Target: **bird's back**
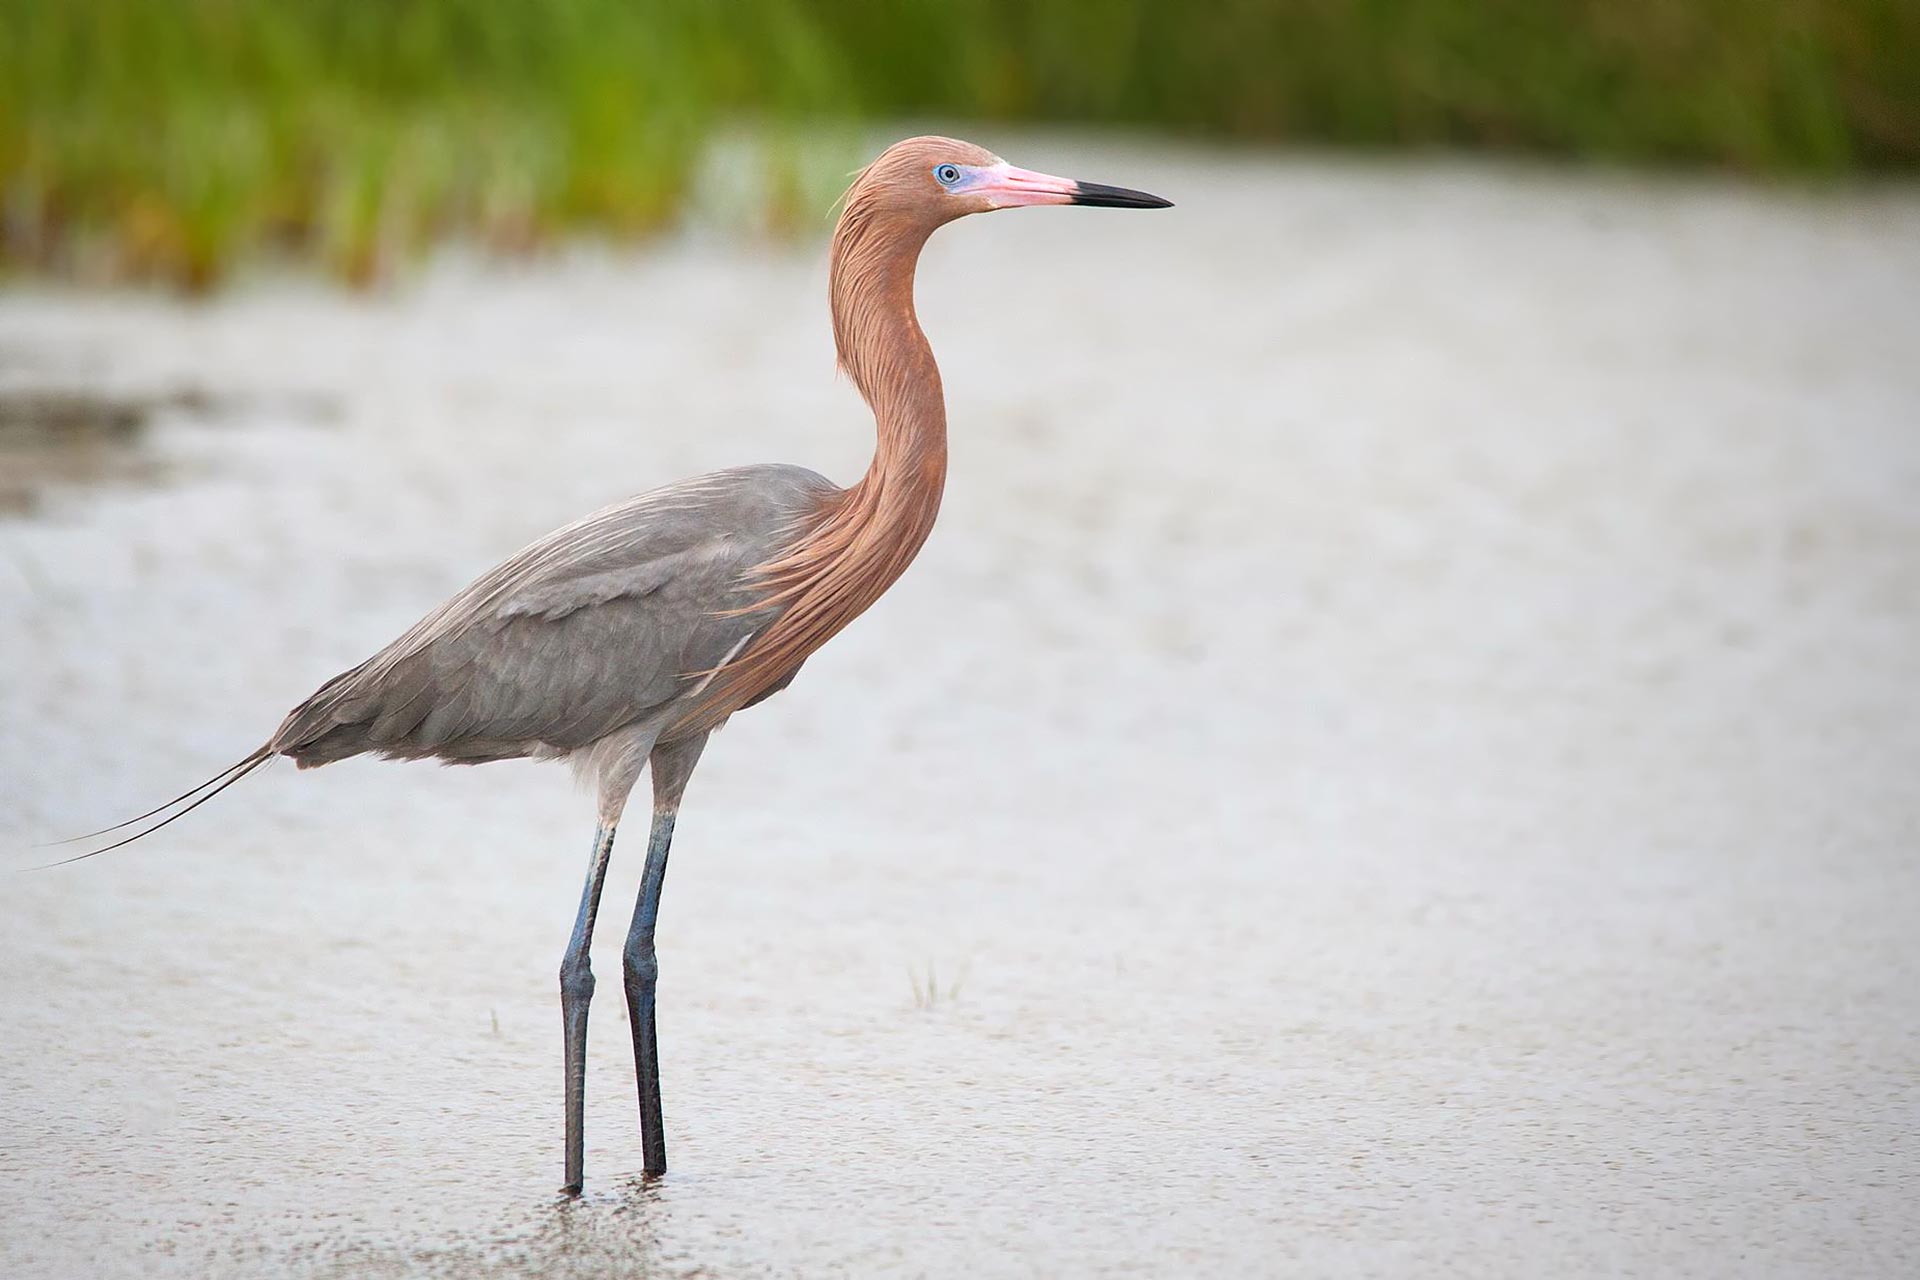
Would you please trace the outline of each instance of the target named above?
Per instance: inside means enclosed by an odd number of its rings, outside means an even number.
[[[268,745],[307,768],[370,751],[387,757],[472,762],[572,752],[649,719],[674,717],[676,708],[778,613],[777,609],[750,610],[760,596],[750,572],[780,555],[840,490],[805,468],[768,465],[730,469],[668,486],[601,510],[535,542],[452,597],[371,659],[336,677],[288,715]]]

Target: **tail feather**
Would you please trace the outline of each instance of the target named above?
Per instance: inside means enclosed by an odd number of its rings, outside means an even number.
[[[63,866],[121,848],[157,831],[196,809],[257,769],[271,758],[273,753],[269,747],[263,746],[212,778],[161,806],[129,820],[87,835],[74,837],[57,843],[71,843],[120,830],[162,813],[190,797],[196,797],[175,812],[119,840],[74,856],[22,869],[37,870]]]

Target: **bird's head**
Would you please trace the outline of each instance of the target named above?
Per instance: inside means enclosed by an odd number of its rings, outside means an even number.
[[[901,369],[889,363],[895,351],[898,309],[902,303],[910,308],[915,263],[926,238],[937,228],[964,215],[1032,205],[1084,205],[1130,208],[1164,208],[1172,202],[1146,193],[1047,175],[1014,167],[978,145],[945,137],[921,136],[893,144],[861,172],[847,192],[830,249],[830,295],[839,363],[871,404],[883,385],[899,384]],[[923,373],[937,386],[929,355]]]
[[[849,209],[859,202],[875,213],[883,213],[932,228],[967,214],[1034,205],[1078,205],[1127,208],[1165,208],[1172,202],[1143,192],[1047,175],[1013,166],[983,148],[969,142],[937,136],[921,136],[893,144],[859,175],[848,195]]]

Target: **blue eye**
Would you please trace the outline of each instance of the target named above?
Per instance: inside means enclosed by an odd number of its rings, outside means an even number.
[[[959,180],[960,172],[957,166],[950,164],[943,164],[934,169],[934,175],[939,183],[946,186],[951,186]]]

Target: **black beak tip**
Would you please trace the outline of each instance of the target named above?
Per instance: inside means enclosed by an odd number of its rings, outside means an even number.
[[[1076,180],[1073,204],[1083,206],[1146,209],[1173,208],[1173,202],[1152,194],[1130,189]]]

